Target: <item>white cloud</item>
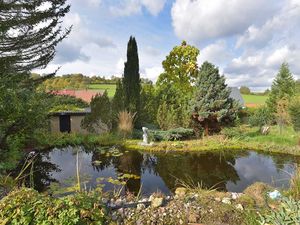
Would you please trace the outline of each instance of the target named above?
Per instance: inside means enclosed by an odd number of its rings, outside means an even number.
[[[229,62],[232,58],[232,53],[228,48],[225,41],[221,41],[221,40],[207,46],[202,50],[200,50],[200,54],[198,58],[198,64],[201,65],[204,61],[208,61],[219,66],[223,65]]]
[[[143,76],[141,77],[147,78],[155,82],[160,74],[163,72],[163,68],[160,66],[157,66],[153,67],[145,68],[144,73],[140,75]]]
[[[102,0],[87,0],[88,5],[91,7],[99,7],[102,2]]]
[[[113,16],[129,16],[137,14],[139,14],[142,12],[142,8],[145,7],[153,16],[157,16],[162,10],[164,7],[166,0],[124,0],[120,1],[116,4],[111,5],[109,9]]]
[[[155,16],[159,14],[162,10],[164,7],[166,0],[142,0],[141,2],[147,9],[151,14]]]
[[[206,39],[224,37],[238,34],[244,31],[252,24],[259,23],[275,13],[277,9],[280,5],[277,0],[245,0],[241,1],[231,0],[213,0],[215,1],[207,0],[176,0],[173,5],[171,13],[172,15],[173,26],[176,34],[179,38],[198,42]]]

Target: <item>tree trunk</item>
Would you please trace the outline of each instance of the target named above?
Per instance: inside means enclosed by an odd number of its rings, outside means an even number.
[[[207,118],[205,121],[205,136],[209,136],[209,124]]]

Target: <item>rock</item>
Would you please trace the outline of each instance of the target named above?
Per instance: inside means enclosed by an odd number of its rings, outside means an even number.
[[[234,200],[238,199],[239,197],[243,195],[242,193],[238,193],[232,192],[231,194],[231,198]]]
[[[175,192],[176,197],[181,198],[185,197],[187,190],[186,188],[180,187],[176,189]]]
[[[118,199],[115,201],[115,205],[118,206],[118,207],[123,205],[124,201],[122,199]]]
[[[244,210],[243,206],[241,204],[237,204],[235,207],[235,208],[240,210]]]
[[[164,199],[163,197],[154,197],[151,202],[151,207],[156,208],[157,208],[163,205]]]
[[[225,197],[222,199],[222,203],[226,204],[231,205],[231,198]]]
[[[146,206],[144,204],[140,203],[141,204],[137,204],[137,210],[141,211],[142,210],[146,208]]]
[[[215,201],[220,202],[221,202],[221,198],[217,197],[216,196]]]
[[[198,218],[197,214],[193,213],[191,213],[190,215],[189,213],[188,219],[189,223],[196,223],[198,219]]]

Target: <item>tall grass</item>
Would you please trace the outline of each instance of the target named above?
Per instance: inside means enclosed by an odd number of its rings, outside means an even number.
[[[291,179],[290,182],[290,190],[291,194],[295,199],[300,200],[300,167],[299,165],[295,165],[295,170],[294,174]]]
[[[132,113],[127,111],[120,111],[118,115],[118,127],[119,131],[123,136],[125,138],[132,133],[134,125],[135,124],[133,124],[136,113]]]

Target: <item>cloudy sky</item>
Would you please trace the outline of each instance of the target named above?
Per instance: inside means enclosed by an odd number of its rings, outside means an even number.
[[[138,42],[141,72],[141,76],[155,81],[158,76],[162,71],[161,63],[173,47],[180,44],[183,39],[200,49],[199,64],[207,60],[217,65],[222,73],[226,76],[229,86],[237,86],[246,85],[255,90],[263,90],[270,85],[282,62],[288,62],[295,78],[300,78],[300,0],[177,0],[68,0],[72,10],[64,19],[65,26],[73,25],[73,30],[70,36],[59,45],[57,55],[53,62],[44,70],[36,72],[50,72],[60,66],[59,75],[70,73],[82,73],[89,76],[98,75],[109,77],[113,75],[121,76],[126,58],[126,48],[130,35],[135,36]]]

